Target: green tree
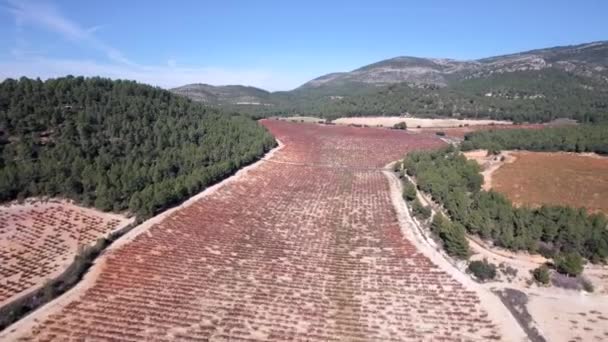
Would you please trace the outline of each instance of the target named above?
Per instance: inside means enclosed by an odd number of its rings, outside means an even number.
[[[550,274],[549,269],[546,265],[542,265],[537,268],[536,268],[532,271],[533,277],[537,282],[544,285],[549,284],[550,280]]]
[[[583,269],[583,260],[581,256],[577,253],[573,252],[574,253],[566,253],[559,256],[555,259],[555,266],[558,272],[565,274],[569,276],[577,276],[582,273]]]
[[[478,280],[483,281],[491,280],[495,278],[497,273],[496,270],[496,266],[493,264],[488,262],[486,258],[481,261],[477,260],[469,263],[467,270],[475,276]]]
[[[405,178],[403,182],[404,184],[403,197],[405,200],[409,202],[415,200],[417,196],[416,186],[406,179]]]

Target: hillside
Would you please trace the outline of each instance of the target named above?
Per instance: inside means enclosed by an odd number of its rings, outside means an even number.
[[[608,81],[608,42],[597,42],[587,44],[543,49],[470,61],[461,61],[450,59],[406,57],[399,57],[377,62],[349,72],[329,74],[306,83],[300,88],[308,88],[344,85],[350,83],[358,83],[380,85],[403,83],[445,86],[456,83],[463,80],[491,75],[523,71],[534,71],[552,69],[564,71],[577,75],[597,78],[604,81]]]
[[[216,86],[205,84],[190,84],[169,90],[176,94],[186,96],[195,101],[211,104],[224,104],[247,105],[263,105],[269,102],[270,93],[264,90],[258,88],[238,85]]]
[[[179,202],[232,173],[242,165],[252,162],[274,145],[274,139],[257,123],[248,118],[208,108],[164,90],[128,81],[112,81],[108,79],[69,77],[44,81],[22,78],[18,80],[6,79],[0,86],[0,202],[32,196],[57,196],[70,198],[86,205],[91,205],[103,210],[121,211],[126,210],[146,216]]]
[[[344,116],[379,115],[392,115],[437,116],[506,119],[517,121],[541,122],[563,117],[576,119],[585,122],[605,121],[608,117],[608,42],[596,42],[586,44],[542,49],[469,61],[461,61],[450,59],[407,57],[398,57],[371,64],[349,72],[333,73],[316,78],[293,90],[256,95],[254,102],[265,103],[266,106],[241,104],[232,99],[221,100],[216,95],[217,103],[236,111],[258,116],[283,115],[310,115],[331,118]],[[196,100],[195,95],[179,92]]]

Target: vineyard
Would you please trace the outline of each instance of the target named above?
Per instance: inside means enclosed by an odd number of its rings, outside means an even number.
[[[501,339],[499,328],[482,307],[478,296],[436,265],[402,235],[389,192],[389,183],[380,168],[411,150],[436,148],[443,143],[434,137],[390,130],[288,123],[284,121],[266,120],[262,123],[285,145],[267,159],[189,205],[172,212],[167,217],[120,246],[112,247],[91,271],[97,274],[90,285],[76,287],[61,304],[39,312],[18,327],[9,327],[5,338],[15,340],[63,341],[88,339],[134,341],[205,341],[209,340],[236,341],[271,340],[331,341],[471,340]]]
[[[0,304],[7,303],[21,294],[44,284],[46,280],[54,277],[65,269],[73,260],[79,247],[87,246],[123,225],[129,221],[118,215],[99,213],[93,210],[78,207],[63,201],[30,201],[23,204],[13,204],[0,207]]]

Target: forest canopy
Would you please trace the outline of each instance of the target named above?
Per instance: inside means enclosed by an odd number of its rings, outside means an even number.
[[[420,190],[429,193],[435,201],[441,203],[452,221],[465,227],[468,232],[492,241],[497,245],[512,250],[524,250],[541,253],[549,257],[553,257],[568,254],[575,254],[586,258],[593,262],[604,262],[608,256],[608,221],[603,214],[589,214],[583,209],[559,206],[542,206],[538,208],[516,207],[502,194],[492,191],[481,190],[483,179],[479,173],[479,166],[473,161],[469,161],[458,151],[451,148],[432,152],[416,152],[408,154],[404,160],[403,165],[408,175],[415,177]]]
[[[595,123],[608,121],[608,90],[607,83],[557,70],[539,70],[495,74],[485,77],[473,78],[452,82],[445,87],[429,84],[416,84],[400,83],[384,86],[371,86],[365,83],[351,83],[332,87],[300,88],[287,92],[276,92],[263,100],[269,106],[227,105],[235,110],[257,116],[274,116],[309,115],[332,119],[345,116],[388,116],[406,113],[421,117],[462,117],[480,119],[511,120],[517,123],[530,122],[548,122],[558,118],[571,118],[583,123]]]
[[[246,117],[209,108],[164,90],[130,81],[114,81],[102,78],[67,77],[44,81],[25,78],[19,80],[7,79],[0,84],[0,202],[32,196],[61,196],[104,210],[122,211],[126,209],[145,217],[177,203],[215,182],[231,174],[240,167],[255,160],[276,144],[273,137],[258,123]]]
[[[482,149],[495,150],[507,150],[516,149],[538,151],[594,152],[600,154],[608,154],[608,124],[586,125],[574,126],[554,127],[538,130],[520,129],[480,131],[468,134],[460,147],[464,150]]]

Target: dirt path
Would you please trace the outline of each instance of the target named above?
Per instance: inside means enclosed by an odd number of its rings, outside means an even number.
[[[501,277],[495,281],[476,286],[478,291],[481,286],[486,292],[519,292],[521,296],[516,313],[528,330],[533,329],[539,334],[528,337],[534,340],[561,341],[601,341],[608,338],[608,302],[606,281],[608,272],[607,266],[587,264],[583,274],[594,283],[596,290],[592,293],[588,293],[551,287],[540,287],[530,282],[532,270],[548,261],[543,256],[521,252],[514,252],[500,248],[491,247],[477,237],[468,235],[467,239],[472,253],[471,260],[485,259],[496,265],[504,264],[517,271],[516,276]],[[463,271],[465,265],[455,265],[455,261],[439,252],[439,248],[429,236],[429,232],[418,226],[416,221],[410,219],[417,228],[409,231],[419,232],[420,238],[415,241],[420,243],[419,249],[438,254],[433,260],[437,261],[442,257],[462,276],[470,279]],[[424,205],[429,205],[434,211],[443,210],[425,194],[418,190],[417,196]],[[492,305],[495,310],[505,308]],[[485,151],[478,156],[485,157]],[[486,298],[483,303],[490,303]]]
[[[396,131],[315,125],[301,125],[279,121],[263,122],[285,145],[266,160],[262,161],[183,206],[145,223],[104,256],[83,284],[49,306],[52,310],[40,311],[23,321],[0,339],[55,340],[103,339],[171,341],[176,340],[246,341],[256,340],[359,341],[446,340],[519,340],[517,332],[500,317],[500,307],[450,268],[420,249],[404,229],[394,205],[394,192],[380,168],[409,150],[438,147],[442,144],[438,139]]]

